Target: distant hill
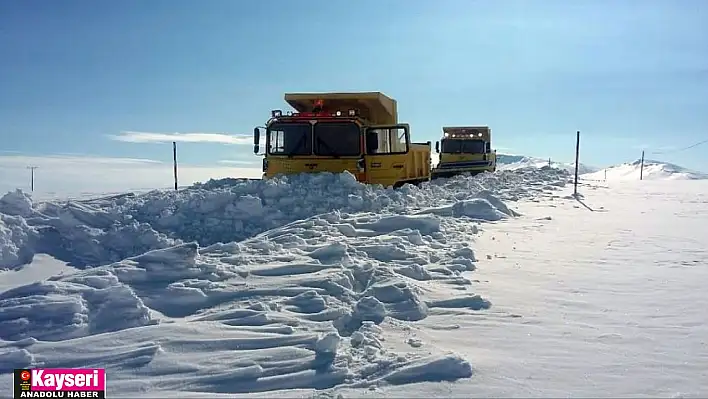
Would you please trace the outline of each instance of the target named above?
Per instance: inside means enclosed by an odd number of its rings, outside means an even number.
[[[697,180],[708,179],[708,174],[695,171],[685,168],[675,164],[659,161],[645,159],[644,163],[643,178],[647,180]],[[583,174],[581,178],[592,180],[601,180],[605,179],[605,171],[606,169],[607,180],[639,180],[641,160],[637,160],[632,162],[608,167],[592,173]]]
[[[512,170],[527,167],[538,167],[538,168],[549,165],[548,159],[533,157],[522,155],[501,154],[497,153],[498,170]],[[564,169],[574,174],[575,163],[570,163],[556,162],[551,159],[551,167],[553,168]],[[591,173],[599,170],[600,169],[580,163],[579,168],[579,174]]]

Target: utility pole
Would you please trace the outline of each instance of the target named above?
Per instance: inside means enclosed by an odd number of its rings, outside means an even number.
[[[548,161],[548,166],[551,167],[552,166],[551,159],[550,157]]]
[[[575,164],[575,173],[574,192],[574,196],[578,196],[577,189],[578,182],[579,162],[579,157],[580,135],[580,131],[577,131],[576,145]]]
[[[177,161],[177,157],[176,142],[173,141],[173,159],[174,179],[174,190],[177,191],[178,189],[178,182]]]
[[[643,150],[642,152],[640,166],[640,180],[643,180],[643,169],[644,159],[645,151]]]
[[[26,168],[31,170],[31,190],[33,193],[34,189],[34,171],[39,167],[37,166],[29,166]]]

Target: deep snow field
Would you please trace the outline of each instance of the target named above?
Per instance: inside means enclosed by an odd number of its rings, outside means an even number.
[[[26,367],[106,367],[110,397],[216,396],[307,397],[478,397],[487,396],[544,397],[612,397],[625,396],[706,397],[708,393],[708,267],[708,185],[706,180],[608,182],[582,181],[579,199],[572,197],[572,178],[565,169],[525,167],[472,177],[458,177],[395,190],[359,185],[351,175],[309,175],[271,181],[217,180],[175,192],[161,191],[72,201],[34,202],[24,192],[11,192],[0,199],[0,269],[0,343],[0,391],[10,392],[12,369]]]

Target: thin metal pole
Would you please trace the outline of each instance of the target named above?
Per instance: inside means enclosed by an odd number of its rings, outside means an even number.
[[[39,167],[37,166],[28,166],[27,168],[31,170],[31,190],[33,193],[34,189],[34,171]]]
[[[643,149],[642,153],[640,165],[640,180],[643,180],[643,171],[644,157],[645,153]]]
[[[580,131],[577,131],[576,144],[575,168],[575,174],[574,191],[574,195],[577,196],[578,175],[579,169],[579,155],[580,135]]]
[[[178,189],[178,182],[177,161],[177,157],[176,142],[173,141],[173,155],[174,175],[174,190],[177,191]]]

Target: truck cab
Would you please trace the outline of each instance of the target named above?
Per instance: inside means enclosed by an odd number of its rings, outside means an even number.
[[[484,172],[494,172],[496,168],[496,152],[491,147],[491,129],[487,126],[468,126],[466,127],[443,127],[443,138],[435,144],[436,150],[439,154],[439,163],[432,171],[433,178],[449,177],[465,173],[476,174]]]
[[[430,161],[431,143],[420,144],[411,142],[409,125],[397,121],[397,102],[379,92],[357,93],[285,93],[285,100],[295,111],[273,110],[264,128],[265,147],[263,163],[263,178],[268,179],[280,175],[324,172],[341,173],[349,170],[360,182],[393,186],[430,180],[431,172]],[[254,153],[260,155],[261,128],[255,127],[254,132]]]

